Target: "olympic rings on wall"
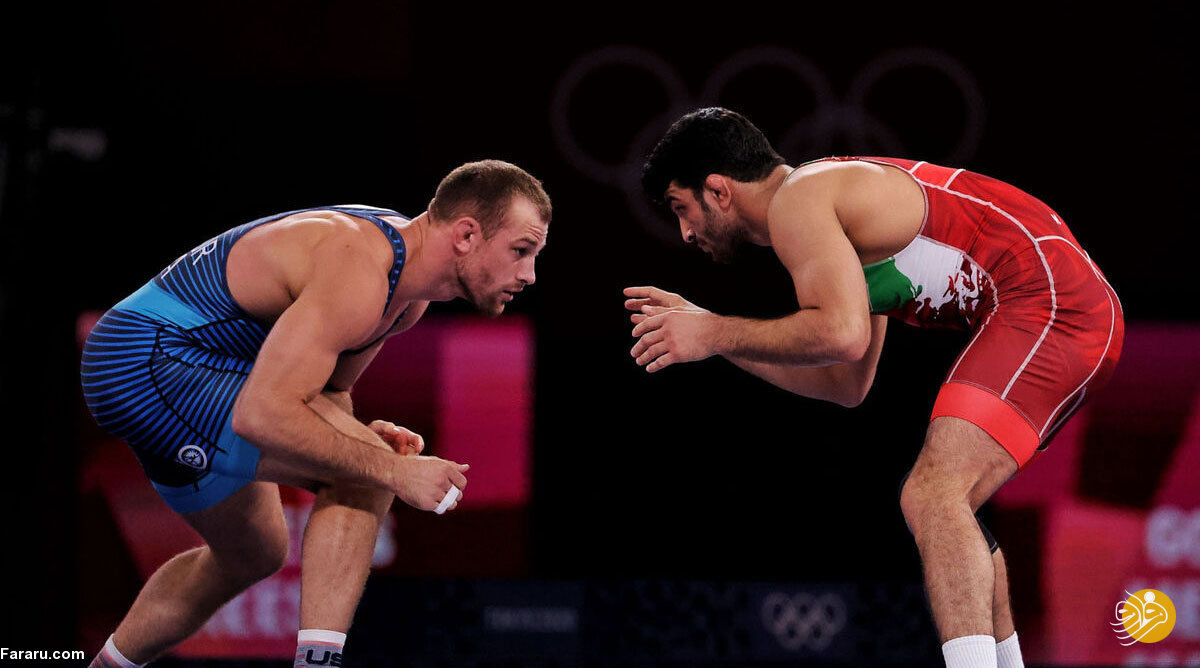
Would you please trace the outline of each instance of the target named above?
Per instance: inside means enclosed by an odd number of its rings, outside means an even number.
[[[617,188],[625,194],[630,211],[650,235],[672,245],[679,245],[678,233],[655,212],[640,188],[640,171],[645,158],[671,122],[686,113],[701,107],[719,105],[729,85],[749,72],[766,68],[779,68],[791,73],[815,100],[815,108],[784,131],[775,146],[785,156],[817,152],[812,157],[829,155],[838,139],[845,141],[854,154],[866,154],[881,148],[890,155],[904,156],[904,143],[894,128],[867,107],[868,97],[881,81],[896,73],[916,69],[928,70],[951,84],[962,98],[964,112],[959,135],[945,156],[926,156],[949,164],[964,165],[974,156],[982,137],[985,112],[984,96],[973,76],[958,60],[943,52],[926,48],[907,48],[888,51],[869,61],[853,78],[844,97],[838,95],[825,72],[808,59],[788,49],[775,46],[756,47],[737,52],[711,70],[698,96],[692,95],[682,75],[672,63],[646,48],[616,44],[585,54],[567,67],[554,90],[550,112],[551,133],[562,155],[583,175],[598,183]],[[656,80],[667,98],[667,108],[650,116],[630,140],[624,158],[614,163],[599,159],[580,142],[578,133],[588,129],[571,125],[570,103],[592,73],[622,68],[638,70]],[[760,94],[769,102],[777,92],[766,89]]]

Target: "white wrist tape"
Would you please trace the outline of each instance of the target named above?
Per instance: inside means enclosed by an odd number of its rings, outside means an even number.
[[[443,514],[449,507],[455,503],[461,494],[460,489],[453,485],[448,491],[437,507],[433,510],[437,514]]]

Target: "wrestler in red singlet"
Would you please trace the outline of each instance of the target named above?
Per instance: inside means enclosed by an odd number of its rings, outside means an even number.
[[[979,174],[899,158],[828,158],[833,161],[859,160],[902,168],[921,186],[926,202],[925,220],[913,241],[893,257],[864,266],[873,312],[889,315],[916,326],[973,330],[976,334],[951,368],[930,417],[953,416],[968,420],[990,433],[1023,468],[1083,401],[1109,378],[1120,353],[1124,330],[1121,306],[1116,294],[1060,217],[1044,203],[1015,187]]]
[[[630,353],[650,374],[676,364],[722,356],[740,368],[798,395],[856,407],[872,386],[890,316],[916,326],[971,330],[975,335],[954,363],[939,393],[921,451],[901,486],[900,507],[920,553],[927,591],[948,668],[1022,665],[1009,599],[1008,570],[999,545],[974,514],[1019,469],[1028,464],[1076,409],[1107,380],[1115,367],[1123,339],[1122,310],[1114,292],[1062,221],[1047,205],[1009,185],[968,171],[891,158],[828,158],[823,165],[791,169],[748,118],[718,106],[689,113],[675,122],[649,155],[641,178],[645,192],[674,213],[683,240],[726,262],[743,243],[770,247],[791,276],[799,310],[779,318],[761,319],[720,315],[652,285],[625,289],[636,343]]]

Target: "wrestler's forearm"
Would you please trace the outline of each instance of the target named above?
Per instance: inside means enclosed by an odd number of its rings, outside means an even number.
[[[857,361],[863,357],[869,344],[869,323],[816,309],[804,309],[785,317],[768,320],[723,316],[718,318],[713,334],[714,351],[721,355],[750,361],[803,366],[821,366],[833,363]]]
[[[306,402],[276,402],[269,408],[251,405],[235,411],[235,432],[254,443],[264,452],[301,469],[314,478],[325,482],[344,481],[392,490],[395,486],[399,456],[370,429],[336,406],[334,402],[322,394]]]
[[[738,367],[780,388],[801,396],[847,405],[851,402],[850,395],[833,371],[838,365],[822,367],[808,367],[778,363],[759,362],[729,355],[725,358]]]
[[[727,359],[740,368],[790,392],[803,396],[831,402],[848,407],[856,406],[862,401],[872,385],[886,330],[886,318],[872,315],[872,338],[866,354],[858,361],[817,367],[777,363],[759,362],[726,354]]]

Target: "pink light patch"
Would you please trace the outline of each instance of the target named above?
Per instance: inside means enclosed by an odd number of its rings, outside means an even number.
[[[459,509],[486,506],[521,506],[528,501],[530,490],[530,448],[533,399],[530,375],[533,363],[532,337],[527,322],[497,322],[461,321],[450,324],[443,333],[438,378],[440,456],[470,465],[469,484]]]
[[[457,510],[473,508],[520,507],[528,502],[531,486],[531,445],[532,437],[534,336],[531,322],[512,316],[495,321],[472,317],[426,318],[411,330],[390,340],[354,386],[355,416],[365,422],[378,418],[399,424],[424,436],[427,454],[470,465],[467,476],[470,483]]]

